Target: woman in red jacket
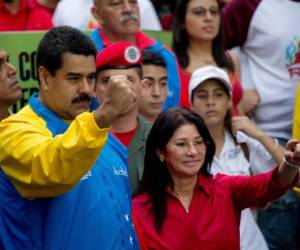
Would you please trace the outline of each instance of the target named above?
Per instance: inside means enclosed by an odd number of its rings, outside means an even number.
[[[234,250],[240,249],[239,238],[239,226],[241,210],[246,208],[270,201],[278,197],[295,184],[299,178],[298,173],[300,166],[300,141],[290,140],[287,146],[283,160],[280,166],[268,172],[254,176],[230,176],[219,174],[213,178],[208,172],[215,152],[215,145],[201,117],[195,113],[186,109],[169,109],[158,117],[151,130],[146,144],[145,165],[144,173],[141,184],[133,201],[133,212],[139,229],[138,234],[143,243],[143,249],[175,250],[190,249],[203,249],[207,250],[226,249]]]

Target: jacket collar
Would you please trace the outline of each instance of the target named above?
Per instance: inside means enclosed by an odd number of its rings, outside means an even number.
[[[52,111],[47,108],[39,99],[38,97],[38,93],[34,93],[30,98],[29,100],[29,104],[32,110],[46,122],[47,127],[51,132],[53,136],[56,136],[57,134],[61,134],[65,132],[69,126],[65,121],[58,116]]]
[[[129,157],[139,150],[140,149],[144,147],[151,127],[151,124],[147,122],[140,116],[138,116],[137,119],[137,129],[131,142],[128,147],[128,151]]]
[[[205,176],[199,173],[198,178],[196,185],[196,188],[199,190],[203,190],[206,194],[210,196],[212,195],[213,181],[214,181],[212,176]]]
[[[141,50],[142,50],[151,46],[155,44],[156,42],[154,39],[147,35],[143,32],[142,31],[138,31],[135,36],[136,42],[136,46]],[[104,47],[106,47],[112,44],[112,43],[107,37],[101,29],[102,28],[98,28],[99,34],[99,35],[102,39]]]

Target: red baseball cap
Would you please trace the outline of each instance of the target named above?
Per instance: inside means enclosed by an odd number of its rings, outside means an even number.
[[[141,53],[139,49],[133,44],[131,42],[125,41],[121,41],[123,42],[112,43],[114,44],[108,46],[98,53],[96,61],[96,65],[98,72],[99,70],[112,69],[123,69],[135,67],[141,67],[142,62]]]

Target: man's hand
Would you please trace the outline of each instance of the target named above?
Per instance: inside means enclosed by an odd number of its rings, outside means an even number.
[[[106,95],[101,105],[98,109],[94,111],[94,116],[97,123],[100,128],[104,128],[110,126],[112,120],[121,115],[125,113],[136,105],[137,99],[136,88],[132,82],[128,80],[125,75],[115,75],[109,79],[106,91]]]

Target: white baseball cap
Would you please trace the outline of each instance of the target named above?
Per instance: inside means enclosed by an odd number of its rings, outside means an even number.
[[[189,96],[190,104],[192,101],[192,94],[193,90],[199,86],[205,81],[209,79],[216,79],[223,83],[224,85],[227,89],[231,97],[232,93],[232,89],[229,77],[226,71],[225,71],[218,67],[214,66],[207,66],[199,68],[193,72],[189,82]]]

